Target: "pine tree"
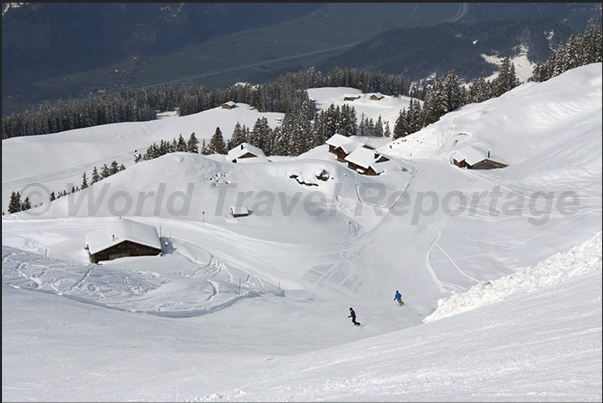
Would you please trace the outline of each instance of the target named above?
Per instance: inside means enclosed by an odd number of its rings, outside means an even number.
[[[118,163],[114,160],[111,164],[109,171],[109,174],[112,175],[113,175],[119,172],[119,167]]]
[[[442,82],[437,81],[429,91],[426,96],[423,111],[424,111],[423,122],[422,126],[424,127],[436,122],[440,119],[440,117],[447,113],[448,111],[447,107],[448,103]]]
[[[21,207],[21,211],[25,211],[30,209],[31,208],[31,204],[29,198],[30,197],[26,197],[23,202]]]
[[[16,192],[13,191],[11,194],[7,211],[8,211],[9,214],[15,213],[21,211],[22,206],[21,197],[20,193],[18,191]]]
[[[210,154],[226,154],[227,150],[226,151],[226,146],[223,138],[222,133],[219,127],[217,127],[215,132],[210,141],[208,148]]]
[[[492,81],[493,96],[497,97],[514,88],[520,84],[519,80],[516,75],[514,66],[510,59],[507,57],[503,59],[498,76]]]
[[[360,122],[358,126],[358,135],[361,136],[366,136],[368,135],[367,124],[367,120],[365,114],[364,116],[364,112],[362,112]]]
[[[470,85],[469,94],[469,98],[470,102],[477,103],[485,101],[492,98],[492,94],[491,87],[490,83],[485,80],[482,73],[479,79],[475,81]]]
[[[447,102],[447,112],[455,109],[463,105],[463,102],[461,94],[461,90],[458,78],[452,69],[448,74],[444,82],[444,91],[446,96]]]
[[[101,169],[100,175],[102,179],[109,177],[111,175],[109,167],[108,168],[107,164],[103,164],[103,166]]]
[[[395,123],[393,134],[393,138],[395,139],[407,136],[409,132],[407,120],[407,113],[405,109],[399,111],[399,115]]]
[[[385,124],[383,136],[387,138],[391,138],[392,136],[391,130],[390,128],[389,121],[386,121]]]
[[[246,132],[239,122],[237,122],[234,127],[232,135],[228,142],[228,149],[230,150],[243,143],[247,142],[246,133]]]
[[[199,153],[199,148],[198,146],[199,142],[195,135],[194,131],[190,136],[187,142],[186,147],[186,152],[193,153]]]
[[[354,108],[344,104],[341,109],[340,117],[339,132],[341,134],[348,137],[351,136],[356,135],[358,129],[357,124],[356,113]]]
[[[57,199],[56,198],[54,191],[51,191],[50,195],[49,196],[49,201],[53,201]]]
[[[205,139],[202,139],[201,147],[200,149],[200,153],[203,155],[209,155],[210,153],[208,146]]]
[[[272,155],[276,155],[285,156],[290,155],[288,146],[289,142],[289,137],[282,127],[276,127],[274,130],[274,142],[272,151]]]
[[[411,99],[409,103],[409,109],[407,113],[407,117],[409,134],[419,131],[422,127],[423,122],[424,108],[421,107],[419,100],[415,100]]]
[[[187,143],[184,139],[182,135],[183,134],[180,134],[174,148],[175,148],[174,151],[177,152],[186,152],[187,150]]]
[[[90,179],[90,183],[92,184],[94,184],[103,178],[99,175],[97,170],[95,166],[92,170],[92,176]]]
[[[381,115],[379,115],[377,120],[375,123],[374,127],[374,131],[373,135],[376,137],[384,137],[383,126]]]
[[[312,148],[322,145],[327,141],[330,136],[327,134],[324,122],[324,114],[320,112],[315,119],[311,129],[310,143]],[[276,134],[275,136],[275,142],[276,140]]]
[[[81,189],[84,189],[88,187],[87,179],[85,171],[82,176],[82,180]]]
[[[258,118],[249,134],[248,143],[252,145],[261,149],[264,149],[264,141],[267,136],[266,130],[267,122],[266,120],[266,127],[263,123],[262,118]]]

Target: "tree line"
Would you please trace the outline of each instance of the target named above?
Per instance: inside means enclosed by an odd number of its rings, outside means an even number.
[[[426,90],[423,105],[416,99],[411,99],[408,108],[403,108],[400,112],[393,129],[393,138],[396,139],[414,133],[431,124],[437,122],[444,114],[470,103],[478,103],[499,96],[521,84],[516,74],[515,67],[508,57],[502,60],[499,73],[496,78],[490,81],[481,76],[467,87],[461,85],[460,81],[453,69],[442,82],[437,80]]]
[[[481,102],[501,95],[521,84],[510,58],[503,58],[498,77],[488,82],[483,76],[464,87],[452,69],[443,81],[436,80],[421,87],[410,88],[407,80],[401,75],[391,75],[335,67],[327,77],[311,68],[279,77],[275,82],[263,85],[235,85],[222,90],[209,91],[204,87],[171,87],[149,91],[145,89],[123,90],[116,96],[110,97],[105,94],[84,103],[78,101],[58,102],[54,105],[44,102],[36,113],[27,112],[2,119],[3,138],[35,134],[33,129],[42,127],[51,130],[68,130],[64,124],[103,124],[115,119],[142,119],[154,106],[166,111],[179,106],[181,116],[216,107],[228,101],[247,103],[263,112],[280,112],[285,114],[281,125],[271,129],[265,117],[258,118],[251,129],[237,123],[229,140],[225,142],[219,126],[209,141],[202,140],[201,148],[194,132],[186,142],[181,135],[170,142],[153,143],[141,157],[136,151],[135,162],[155,158],[169,152],[181,151],[205,154],[222,154],[244,142],[262,149],[266,155],[296,156],[322,144],[335,133],[346,135],[390,136],[390,128],[382,123],[380,118],[375,122],[362,115],[359,124],[353,105],[331,106],[317,113],[314,102],[308,98],[306,89],[320,87],[348,87],[360,89],[364,92],[378,92],[394,95],[412,96],[408,108],[401,109],[391,134],[394,139],[407,136],[437,121],[445,114],[466,104]],[[544,64],[535,66],[532,80],[542,82],[573,68],[602,61],[602,43],[601,28],[598,22],[588,26],[584,34],[572,37],[555,51]],[[126,168],[113,161],[110,167],[105,164],[99,174],[95,166],[93,170],[91,184]],[[26,210],[32,207],[27,197],[23,202],[19,192],[12,192],[9,204],[8,213]],[[71,193],[89,186],[84,172],[81,186],[72,188]],[[64,190],[56,195],[51,191],[50,201],[70,193]],[[75,116],[70,108],[79,111]]]
[[[445,108],[440,86],[446,84],[436,82],[412,87],[408,79],[401,74],[386,74],[376,71],[341,68],[335,66],[329,73],[324,74],[311,68],[294,73],[288,73],[267,84],[249,85],[236,84],[224,89],[209,90],[203,86],[169,86],[152,89],[122,89],[118,94],[110,96],[103,92],[98,96],[91,96],[85,101],[70,99],[53,103],[46,101],[40,104],[37,110],[29,110],[2,118],[2,138],[54,133],[62,131],[120,122],[146,121],[155,119],[157,111],[179,109],[180,117],[217,107],[228,101],[248,104],[262,112],[277,112],[297,115],[302,105],[310,103],[306,89],[321,87],[348,87],[358,89],[364,92],[379,92],[393,96],[405,95],[425,101],[430,110],[425,121],[431,121],[455,104],[456,100]],[[546,63],[537,65],[533,73],[533,81],[544,81],[569,69],[601,60],[601,28],[598,22],[587,26],[584,35],[572,37],[551,55]],[[483,76],[471,84],[470,94],[456,94],[451,96],[460,99],[460,104],[482,101],[502,94],[514,85],[497,79],[487,84]]]
[[[105,91],[82,102],[76,99],[60,100],[54,103],[46,101],[40,104],[37,109],[11,115],[2,119],[2,138],[45,134],[111,123],[145,121],[156,119],[156,112],[178,109],[181,117],[217,107],[228,101],[248,104],[261,112],[295,113],[303,103],[309,101],[306,90],[310,88],[334,86],[347,86],[369,92],[380,92],[391,95],[408,95],[410,83],[403,75],[389,75],[378,72],[361,71],[354,69],[341,69],[335,66],[331,73],[325,75],[311,68],[294,73],[287,73],[271,83],[255,85],[244,85],[236,84],[223,89],[208,90],[204,85],[180,86],[173,85],[155,88],[122,89],[117,95],[107,95]]]
[[[601,25],[597,22],[589,25],[586,29],[583,35],[571,36],[565,44],[554,51],[545,63],[537,65],[533,71],[532,80],[538,82],[543,82],[568,70],[585,65],[593,63],[602,62],[602,46],[603,42]]]
[[[71,190],[65,190],[57,192],[51,191],[49,195],[49,203],[64,196],[80,191],[101,180],[122,171],[126,169],[124,165],[113,161],[110,165],[104,164],[99,172],[96,166],[93,168],[89,184],[86,172],[83,173],[81,185],[78,186],[72,185]],[[38,205],[32,206],[28,196],[22,201],[22,196],[19,191],[12,191],[11,194],[7,211],[9,214],[28,210],[33,207],[38,207]],[[40,205],[44,204],[42,201]]]

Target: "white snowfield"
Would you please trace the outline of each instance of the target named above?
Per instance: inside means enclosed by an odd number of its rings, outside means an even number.
[[[351,170],[322,145],[296,158],[275,156],[251,164],[229,163],[224,157],[175,153],[134,165],[132,151],[194,131],[199,139],[209,139],[218,125],[227,138],[238,119],[250,127],[260,113],[241,106],[141,123],[125,123],[3,141],[3,203],[6,208],[11,191],[36,190],[44,204],[26,212],[2,215],[2,339],[3,401],[602,401],[602,267],[601,258],[602,202],[602,64],[576,68],[546,82],[524,84],[498,98],[460,108],[413,135],[399,140],[360,138],[391,159],[380,176],[366,176]],[[86,235],[107,227],[117,216],[156,227],[164,256],[127,257],[91,265],[85,246]],[[370,118],[395,119],[408,98],[342,100],[357,91],[349,88],[323,88],[310,91],[320,109],[334,102],[355,104]],[[450,156],[463,144],[477,144],[510,165],[504,169],[466,170],[450,164]],[[81,174],[115,160],[128,168],[77,193],[48,202],[46,192],[81,183]],[[246,206],[250,216],[231,217],[231,207]],[[354,327],[347,315],[352,306],[362,327]],[[406,304],[401,308],[393,298],[397,289]],[[277,113],[268,120],[276,126]]]

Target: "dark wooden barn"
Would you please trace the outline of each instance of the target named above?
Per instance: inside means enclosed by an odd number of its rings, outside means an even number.
[[[131,256],[149,256],[158,255],[162,253],[160,238],[155,227],[119,217],[112,221],[106,226],[91,233],[86,236],[86,244],[85,248],[88,252],[90,261],[97,264],[100,261],[113,260],[119,258]]]

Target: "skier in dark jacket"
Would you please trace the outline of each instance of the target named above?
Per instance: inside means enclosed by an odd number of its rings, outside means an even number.
[[[398,301],[399,305],[402,306],[404,305],[404,303],[401,299],[401,295],[398,290],[396,290],[396,294],[395,295],[394,300]]]
[[[352,321],[355,326],[360,326],[360,323],[356,321],[356,315],[354,310],[350,307],[350,315],[347,317],[352,318]]]

